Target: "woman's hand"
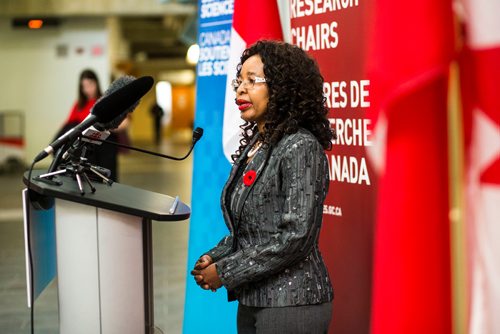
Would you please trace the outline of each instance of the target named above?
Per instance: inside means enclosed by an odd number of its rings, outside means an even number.
[[[204,255],[202,256],[201,256],[195,264],[195,265],[194,269],[199,270],[201,270],[213,263],[213,262],[212,258],[208,255]]]
[[[218,289],[222,286],[222,282],[217,274],[216,265],[215,263],[212,263],[204,269],[200,271],[200,273],[203,278],[203,282],[209,286],[212,291],[216,291]]]
[[[213,262],[212,258],[208,255],[202,255],[195,264],[194,268],[191,272],[196,282],[202,289],[207,290],[211,289],[210,285],[205,282],[201,271],[213,263]]]

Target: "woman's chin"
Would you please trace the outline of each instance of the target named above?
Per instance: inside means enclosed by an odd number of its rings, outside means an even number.
[[[241,112],[240,113],[240,118],[247,122],[251,122],[255,120],[254,119],[251,114],[248,110],[246,110]]]

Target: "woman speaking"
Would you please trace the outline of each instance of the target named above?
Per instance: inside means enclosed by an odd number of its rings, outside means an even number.
[[[237,69],[237,77],[232,83],[237,96],[235,100],[244,121],[239,150],[232,156],[234,164],[221,196],[223,215],[230,233],[220,241],[218,245],[201,256],[191,272],[200,288],[215,290],[223,286],[228,290],[229,300],[239,300],[237,323],[238,333],[327,333],[332,313],[333,289],[318,246],[318,241],[322,220],[323,203],[329,187],[328,163],[323,149],[331,149],[331,141],[335,135],[330,128],[323,92],[323,79],[315,61],[301,49],[286,43],[271,41],[259,41],[244,51]]]

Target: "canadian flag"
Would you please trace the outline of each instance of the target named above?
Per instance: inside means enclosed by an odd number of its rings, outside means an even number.
[[[368,58],[368,67],[371,89],[371,117],[376,124],[373,131],[375,144],[380,149],[370,156],[380,174],[377,204],[377,212],[374,243],[373,287],[371,326],[371,334],[427,333],[444,334],[451,333],[451,287],[448,186],[447,105],[449,67],[454,55],[453,21],[451,0],[421,0],[417,1],[379,0],[375,6],[373,35],[369,40],[372,44]]]
[[[235,94],[230,84],[231,80],[235,78],[236,68],[239,63],[242,52],[250,45],[261,39],[283,40],[283,36],[277,2],[268,0],[234,0],[234,6],[233,23],[232,23],[230,47],[230,57],[227,64],[228,72],[225,99],[223,129],[223,151],[228,161],[232,161],[231,156],[238,149],[241,131],[239,127],[243,122],[240,117],[240,114],[235,104]]]
[[[489,334],[500,333],[500,318],[498,314],[500,307],[500,244],[498,240],[500,233],[500,101],[499,97],[500,63],[500,22],[498,18],[500,11],[500,1],[480,0],[465,0],[464,5],[465,33],[466,37],[465,44],[461,57],[461,80],[462,92],[466,166],[466,179],[467,193],[466,220],[468,240],[467,246],[469,277],[469,334]]]

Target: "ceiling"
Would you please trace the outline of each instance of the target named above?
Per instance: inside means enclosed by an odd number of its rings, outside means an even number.
[[[128,43],[131,57],[135,60],[154,60],[176,58],[185,58],[188,47],[196,42],[196,17],[193,15],[166,15],[164,16],[127,16],[120,19],[121,23],[122,37]]]
[[[44,1],[36,0],[0,0],[0,16],[12,19],[33,18],[40,17],[53,19],[58,22],[77,17],[84,18],[111,17],[118,18],[122,41],[127,45],[130,61],[138,63],[159,63],[164,66],[176,68],[180,65],[185,68],[190,66],[184,61],[189,45],[196,43],[197,29],[197,0],[93,0],[79,1],[57,0]]]

